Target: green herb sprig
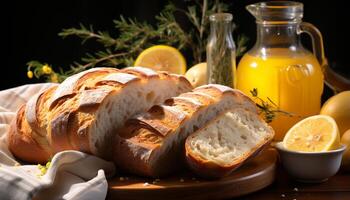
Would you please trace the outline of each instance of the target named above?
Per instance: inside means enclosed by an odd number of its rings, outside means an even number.
[[[152,25],[146,22],[141,22],[136,19],[121,17],[114,21],[115,33],[111,33],[104,31],[96,31],[92,25],[86,26],[82,24],[76,28],[63,29],[58,35],[63,38],[75,36],[81,39],[83,45],[87,42],[94,42],[104,47],[97,52],[87,53],[78,61],[74,61],[69,68],[53,67],[46,63],[34,60],[27,63],[28,67],[27,74],[29,78],[39,78],[43,77],[47,82],[61,82],[67,77],[97,65],[101,66],[122,68],[126,66],[132,66],[136,57],[145,49],[156,44],[163,44],[172,46],[190,53],[189,57],[189,65],[201,62],[205,59],[205,51],[209,29],[209,15],[218,12],[224,12],[228,10],[229,4],[215,0],[192,0],[187,2],[188,5],[186,9],[176,7],[173,3],[169,2],[161,12],[155,17],[156,21],[156,26]],[[247,39],[243,34],[237,37],[237,57],[245,51]],[[183,16],[181,19],[185,19],[183,25],[187,21],[189,25],[184,28],[177,19]],[[43,69],[47,69],[47,67],[51,68],[50,73],[44,73]]]
[[[267,99],[268,101],[263,100],[263,99],[258,96],[258,92],[257,88],[253,88],[253,90],[250,90],[250,92],[253,97],[254,98],[258,100],[259,102],[256,103],[256,106],[259,108],[260,112],[263,116],[265,121],[268,123],[272,122],[275,119],[276,115],[281,114],[291,117],[295,116],[295,114],[285,111],[281,110],[268,96]]]

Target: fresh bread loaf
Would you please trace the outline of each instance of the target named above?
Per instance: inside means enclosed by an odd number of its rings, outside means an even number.
[[[186,151],[186,160],[191,169],[197,174],[203,177],[214,178],[222,177],[227,175],[244,163],[248,159],[258,152],[271,141],[274,135],[273,129],[268,125],[254,112],[241,108],[237,108],[221,114],[214,120],[192,134],[186,139],[185,147]]]
[[[36,95],[20,108],[16,117],[11,126],[8,136],[9,149],[17,157],[25,161],[42,163],[47,161],[51,156],[57,152],[65,150],[78,150],[99,156],[107,159],[111,157],[114,136],[118,128],[123,125],[125,121],[133,115],[147,110],[153,105],[158,104],[169,98],[191,90],[192,86],[184,77],[163,72],[156,72],[149,69],[138,67],[131,67],[120,70],[112,68],[95,68],[79,73],[68,78],[58,86],[54,86],[41,93]]]
[[[118,130],[118,134],[116,138],[114,154],[114,162],[120,167],[132,173],[144,176],[158,177],[166,175],[180,169],[184,163],[184,146],[185,140],[189,135],[215,118],[218,114],[234,108],[241,108],[253,113],[257,113],[257,109],[253,101],[238,90],[234,90],[228,87],[219,85],[206,85],[195,89],[191,92],[185,93],[173,98],[166,100],[164,104],[153,106],[148,112],[142,113],[133,118],[128,120],[122,128]]]

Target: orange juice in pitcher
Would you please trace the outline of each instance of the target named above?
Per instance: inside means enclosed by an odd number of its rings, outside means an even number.
[[[322,41],[322,37],[316,28],[310,24],[301,21],[303,13],[303,6],[301,3],[285,1],[283,2],[274,1],[272,2],[263,2],[247,6],[247,9],[256,17],[257,29],[257,40],[255,46],[243,56],[238,66],[237,73],[237,88],[243,91],[245,94],[250,95],[250,91],[257,87],[258,95],[261,99],[268,101],[269,97],[277,106],[281,110],[291,113],[292,116],[278,114],[271,124],[276,133],[275,140],[282,140],[288,129],[300,120],[308,116],[318,114],[320,110],[321,97],[323,89],[323,75],[320,64],[324,60]],[[299,36],[301,32],[307,32],[313,37],[314,47],[314,52],[316,56],[302,46]]]

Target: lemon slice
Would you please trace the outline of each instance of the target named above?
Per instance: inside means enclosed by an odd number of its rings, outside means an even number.
[[[140,66],[150,68],[159,71],[166,71],[170,73],[183,74],[186,72],[186,63],[185,59],[181,53],[176,49],[170,46],[162,45],[156,45],[145,50],[138,56],[134,64],[136,66]]]
[[[328,116],[324,115],[316,115],[304,119],[299,122],[292,127],[287,133],[284,138],[283,143],[284,147],[289,150],[309,152],[319,152],[326,151],[338,148],[340,143],[340,137],[337,125],[334,119]]]

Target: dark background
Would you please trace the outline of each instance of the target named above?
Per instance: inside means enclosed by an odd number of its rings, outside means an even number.
[[[2,10],[6,12],[6,23],[2,27],[9,31],[2,30],[9,35],[5,38],[4,56],[5,64],[1,67],[2,71],[0,90],[24,84],[38,82],[34,79],[28,79],[26,75],[27,68],[26,63],[30,60],[37,60],[49,63],[55,66],[67,67],[73,61],[79,60],[80,57],[85,54],[88,49],[98,48],[92,45],[82,46],[79,39],[72,37],[63,39],[56,34],[64,28],[76,27],[81,23],[86,25],[92,24],[96,30],[105,30],[114,32],[112,20],[117,18],[122,15],[153,23],[155,22],[154,18],[168,1],[164,0],[125,0],[103,1],[72,0],[70,1],[11,1],[9,9],[2,7]],[[304,11],[304,21],[310,22],[320,29],[323,35],[324,39],[326,54],[332,67],[341,74],[350,78],[350,66],[348,66],[346,57],[347,31],[344,27],[347,26],[346,20],[349,18],[349,13],[341,11],[341,7],[345,7],[341,1],[329,0],[302,0],[305,6]],[[231,2],[231,12],[234,16],[234,21],[239,27],[239,33],[245,33],[250,39],[249,48],[254,44],[256,34],[254,18],[245,10],[245,6],[259,1],[247,0],[232,0],[227,2]],[[185,7],[186,2],[182,0],[173,0],[177,6]],[[306,46],[310,46],[310,41],[307,36],[303,36],[303,41]]]

